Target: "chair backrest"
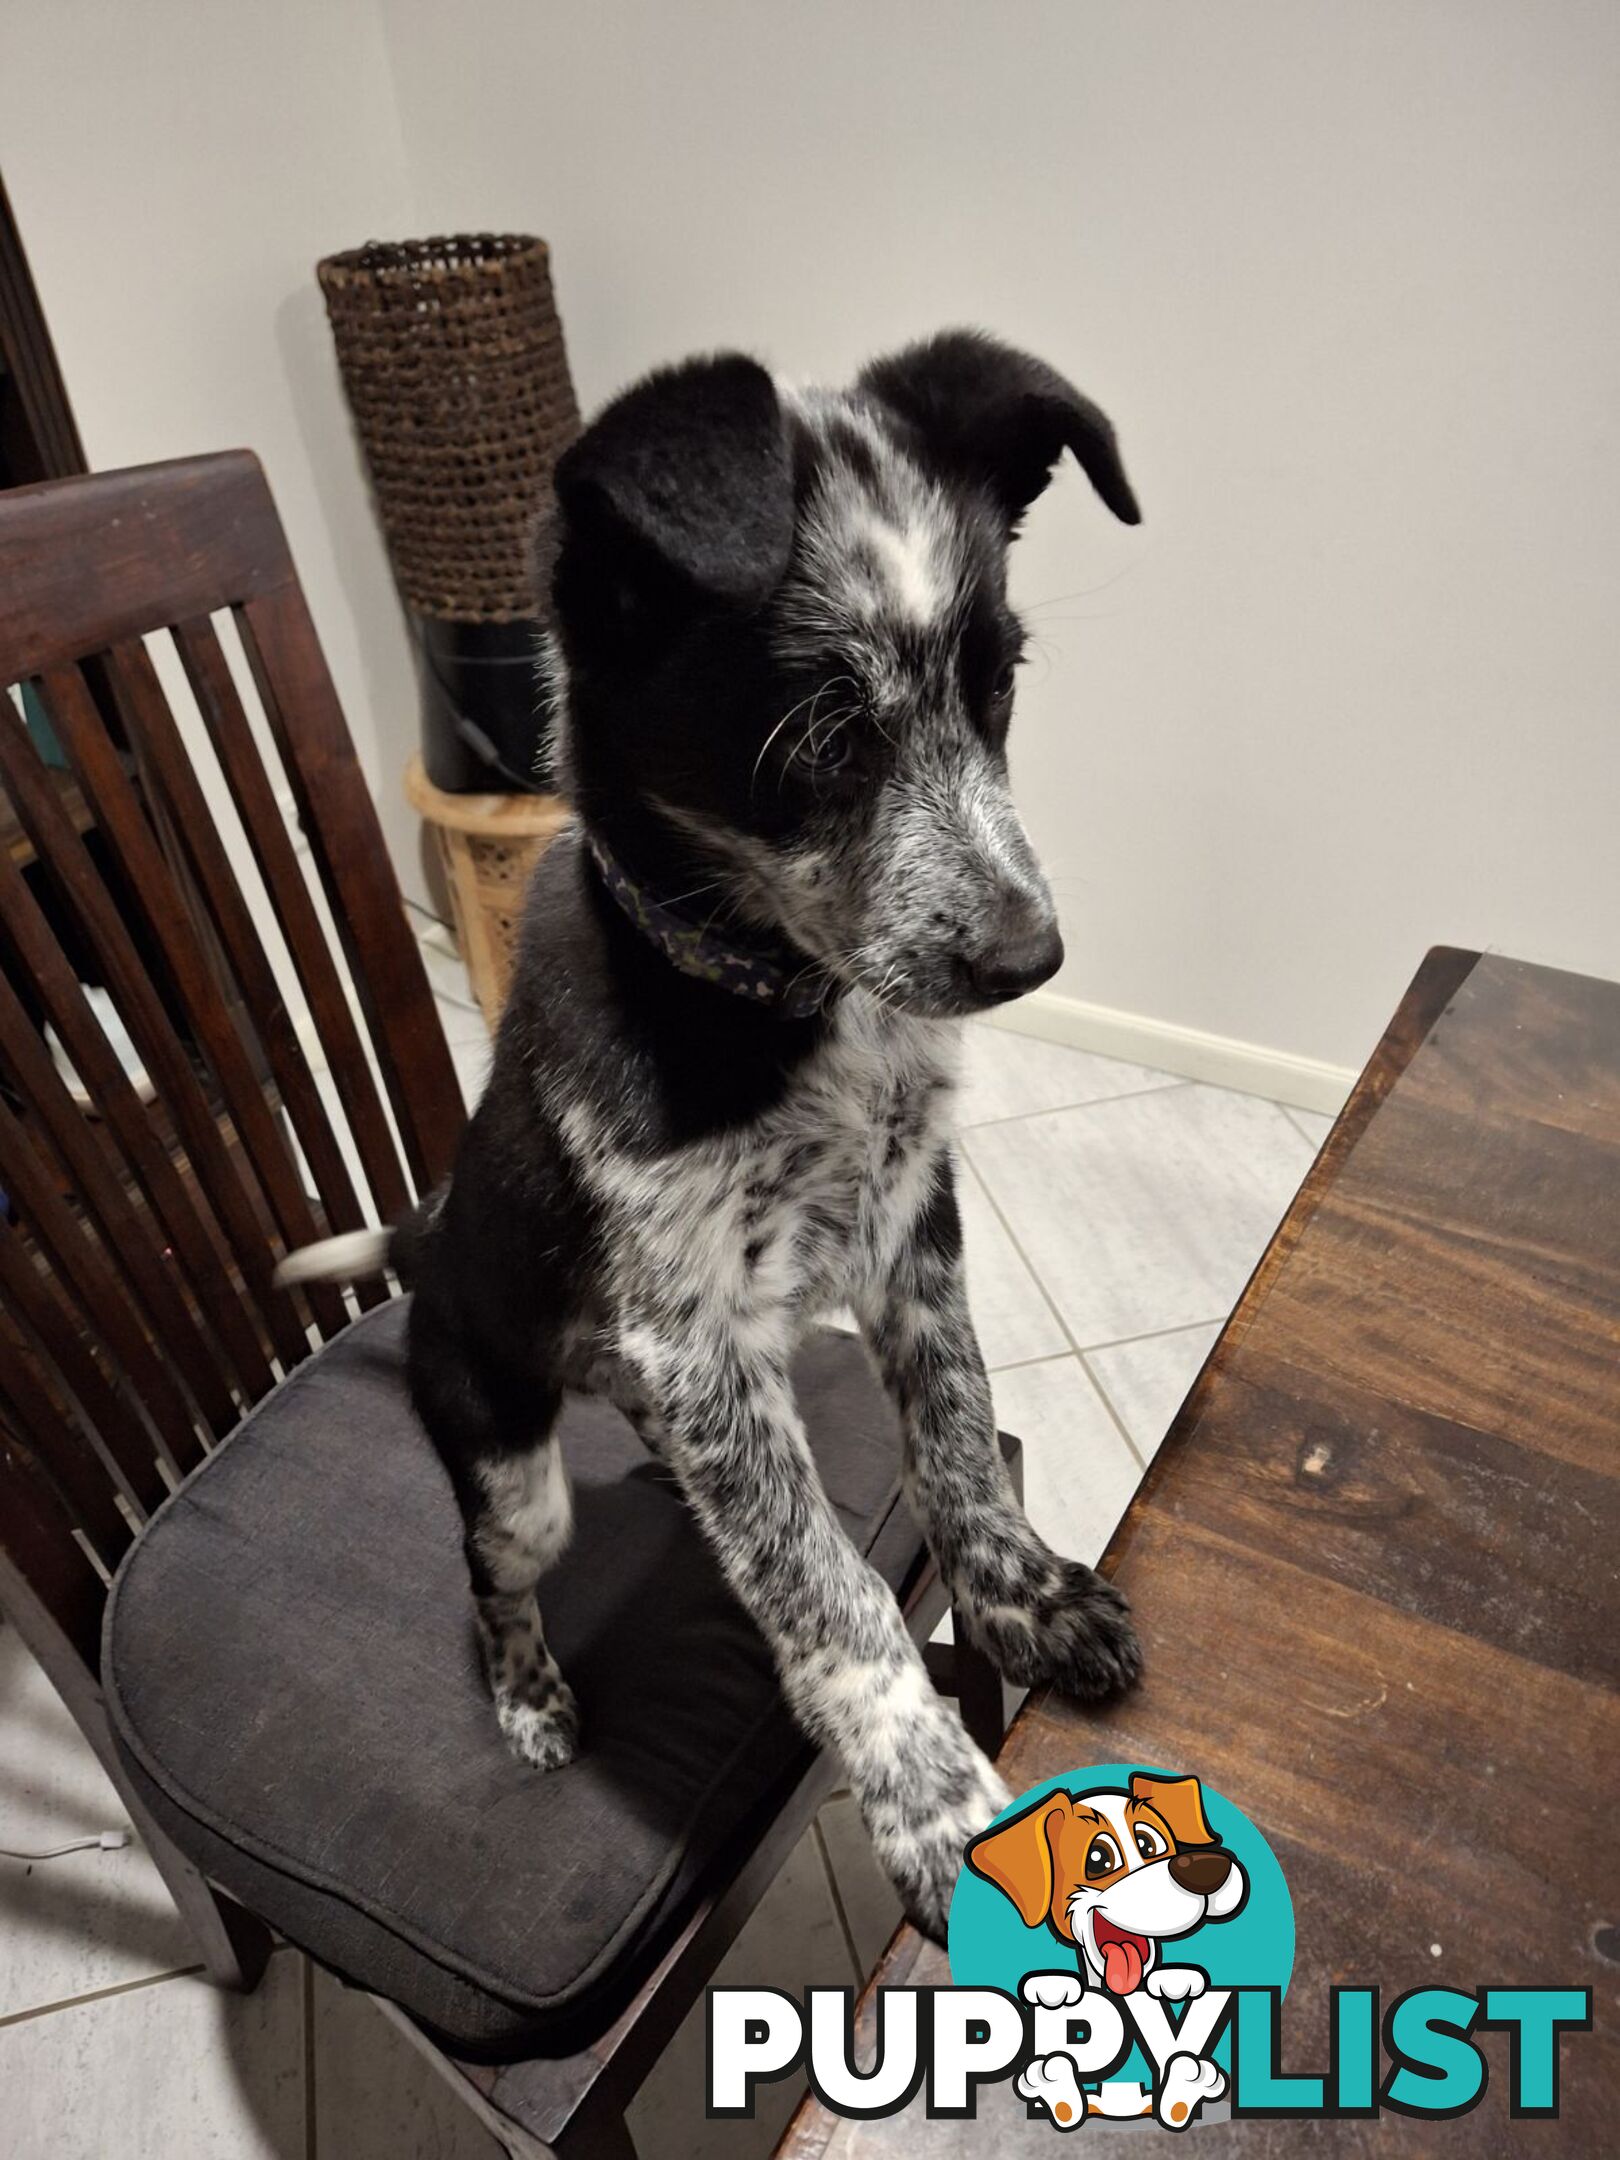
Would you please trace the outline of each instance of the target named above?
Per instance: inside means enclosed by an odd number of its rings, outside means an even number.
[[[279,1292],[270,1279],[280,1253],[324,1235],[395,1217],[447,1172],[464,1115],[460,1089],[402,898],[261,468],[239,452],[0,493],[0,1192],[0,1603],[28,1604],[94,1669],[105,1580],[149,1512],[257,1398],[386,1286]]]

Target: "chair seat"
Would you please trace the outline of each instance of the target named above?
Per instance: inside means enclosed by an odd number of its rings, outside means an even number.
[[[158,1512],[124,1561],[109,1597],[102,1658],[113,1731],[131,1777],[160,1824],[210,1877],[333,1969],[400,2002],[434,2035],[465,2053],[505,2057],[571,2052],[599,2034],[650,1967],[743,1827],[810,1759],[780,1696],[765,1644],[727,1590],[674,1485],[610,1406],[570,1397],[561,1436],[576,1495],[576,1536],[542,1590],[547,1634],[582,1703],[583,1750],[570,1767],[543,1774],[506,1752],[480,1675],[456,1504],[440,1464],[410,1408],[404,1387],[404,1300],[359,1319],[266,1398]],[[925,1550],[898,1496],[898,1427],[856,1341],[826,1332],[805,1348],[796,1373],[801,1408],[826,1487],[852,1538],[897,1590],[916,1576]]]

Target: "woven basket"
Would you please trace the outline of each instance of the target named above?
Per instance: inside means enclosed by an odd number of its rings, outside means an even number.
[[[532,536],[537,517],[550,502],[552,466],[579,431],[579,417],[552,287],[547,246],[534,236],[481,234],[369,245],[327,258],[317,265],[345,387],[362,443],[396,576],[407,602],[421,614],[464,622],[515,622],[538,613],[530,577]]]

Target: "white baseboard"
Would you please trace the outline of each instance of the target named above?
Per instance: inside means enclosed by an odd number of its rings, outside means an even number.
[[[1054,991],[1038,990],[989,1016],[992,1025],[1066,1046],[1117,1058],[1314,1111],[1335,1115],[1344,1103],[1357,1075],[1350,1069],[1084,1001]]]

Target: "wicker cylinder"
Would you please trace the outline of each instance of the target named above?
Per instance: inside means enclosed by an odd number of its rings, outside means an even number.
[[[406,770],[406,795],[433,835],[449,892],[458,943],[476,997],[492,1031],[498,1022],[510,984],[524,891],[540,856],[571,815],[566,804],[554,795],[446,793],[432,785],[419,758],[412,758]]]
[[[509,623],[536,615],[530,560],[534,521],[550,500],[552,466],[580,429],[545,243],[531,236],[479,234],[369,245],[327,258],[317,266],[346,391],[365,454],[396,577],[408,604],[423,615],[464,622]]]

